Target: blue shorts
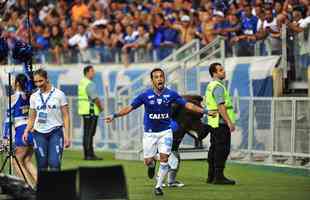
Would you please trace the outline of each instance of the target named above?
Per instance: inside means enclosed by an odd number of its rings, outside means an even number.
[[[175,120],[171,120],[170,124],[171,128],[174,133],[178,131],[179,127],[179,125]]]
[[[33,144],[33,137],[32,133],[29,133],[27,143],[24,143],[23,139],[22,138],[24,131],[25,130],[27,125],[22,125],[15,128],[15,146],[20,147],[32,146]]]

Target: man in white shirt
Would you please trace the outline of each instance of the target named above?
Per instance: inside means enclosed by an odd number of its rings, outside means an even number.
[[[68,42],[69,46],[77,46],[80,52],[82,57],[82,61],[87,61],[89,57],[87,52],[88,44],[90,36],[90,31],[89,33],[86,29],[86,26],[83,24],[79,24],[78,27],[78,33],[77,33],[70,38],[69,38]]]

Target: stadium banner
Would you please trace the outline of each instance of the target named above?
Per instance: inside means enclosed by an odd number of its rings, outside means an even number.
[[[265,96],[272,96],[272,69],[278,64],[279,56],[269,56],[267,57],[259,57],[229,58],[225,59],[225,64],[226,76],[229,89],[235,100],[238,97]],[[95,82],[100,96],[104,97],[108,96],[112,97],[117,94],[118,89],[128,85],[139,76],[154,67],[163,67],[156,64],[158,63],[146,63],[144,64],[131,64],[129,68],[125,68],[120,64],[99,64],[93,65],[96,71]],[[81,145],[82,137],[82,127],[81,120],[77,114],[77,104],[76,100],[78,84],[83,76],[83,67],[88,64],[50,65],[35,66],[35,68],[45,68],[48,72],[49,79],[53,85],[65,92],[68,97],[73,97],[71,110],[73,123],[74,138],[77,146]],[[198,91],[202,96],[208,83],[211,79],[208,70],[208,65],[212,62],[209,61],[188,69],[186,74],[193,74],[189,77],[196,80],[191,82],[198,82],[199,89],[194,91]],[[243,143],[247,142],[248,120],[248,115],[244,116],[249,112],[249,107],[248,103],[242,103],[235,101],[238,115],[242,122],[239,126],[241,136],[239,140],[233,142],[239,145],[246,145]],[[96,146],[111,149],[117,146],[112,142],[117,140],[108,134],[104,126],[104,122],[100,120],[96,136]],[[4,90],[8,83],[6,66],[2,66],[0,70],[0,93],[4,95]],[[10,66],[13,75],[22,72],[22,66]],[[190,139],[186,139],[191,143]]]

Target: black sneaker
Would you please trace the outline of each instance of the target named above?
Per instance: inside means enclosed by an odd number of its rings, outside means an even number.
[[[205,181],[210,184],[211,183],[213,183],[214,177],[212,176],[208,176],[207,180]]]
[[[151,179],[153,179],[155,174],[156,165],[156,161],[153,167],[148,167],[148,177]]]
[[[95,155],[91,156],[88,156],[84,158],[84,160],[88,160],[95,161],[103,160],[103,158],[98,157]]]
[[[237,183],[233,180],[229,179],[225,177],[221,177],[223,178],[218,178],[220,179],[216,178],[214,179],[213,184],[224,185],[234,185]]]
[[[163,192],[161,188],[159,187],[158,187],[154,189],[154,194],[157,196],[162,196],[163,194]]]

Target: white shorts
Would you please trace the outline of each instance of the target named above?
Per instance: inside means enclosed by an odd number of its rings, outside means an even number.
[[[172,130],[170,129],[167,130],[159,132],[145,132],[143,136],[143,146],[144,158],[150,158],[156,156],[157,153],[161,153],[165,154],[170,155],[172,146],[173,138]]]

